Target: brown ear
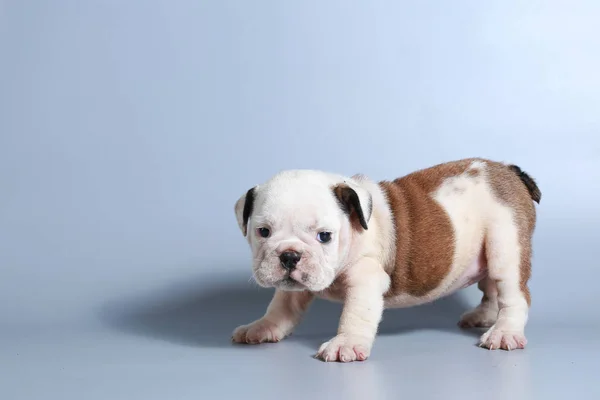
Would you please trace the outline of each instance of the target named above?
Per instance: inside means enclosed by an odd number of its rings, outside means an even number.
[[[235,205],[235,212],[237,221],[240,229],[245,237],[247,234],[247,229],[248,221],[253,209],[255,196],[256,187],[253,187],[238,199]]]
[[[365,193],[360,192],[360,193],[346,184],[339,184],[333,187],[333,192],[339,203],[341,208],[348,216],[353,227],[358,230],[362,227],[365,231],[369,228],[367,223],[370,218],[371,210],[372,207],[370,195],[365,191]]]

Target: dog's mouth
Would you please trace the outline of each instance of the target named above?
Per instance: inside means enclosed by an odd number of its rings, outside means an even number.
[[[285,275],[285,276],[280,282],[280,286],[291,288],[301,288],[305,287],[302,283],[291,277],[289,273]]]

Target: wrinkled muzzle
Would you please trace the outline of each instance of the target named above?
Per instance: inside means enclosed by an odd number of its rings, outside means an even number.
[[[323,257],[306,249],[299,251],[295,249],[285,249],[283,250],[274,250],[260,254],[254,258],[253,273],[255,279],[258,284],[263,287],[273,287],[284,290],[307,290],[316,291],[323,290],[333,282],[334,272],[333,268],[328,268]]]

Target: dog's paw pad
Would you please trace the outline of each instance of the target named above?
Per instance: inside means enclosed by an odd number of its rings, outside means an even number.
[[[506,350],[524,349],[527,343],[527,340],[523,332],[510,331],[499,329],[495,327],[492,327],[480,338],[480,346],[491,350],[501,349]]]
[[[351,335],[338,335],[329,341],[321,345],[316,355],[317,358],[327,362],[332,362],[336,361],[343,362],[364,361],[369,357],[372,343],[372,340],[364,337]]]
[[[247,325],[243,325],[235,329],[232,336],[232,341],[236,343],[257,344],[268,342],[276,343],[282,340],[285,336],[284,332],[273,323],[263,320],[259,320]]]

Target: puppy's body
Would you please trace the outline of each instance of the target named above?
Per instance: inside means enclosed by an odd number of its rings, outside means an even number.
[[[248,238],[254,253],[264,260],[255,269],[255,276],[263,276],[263,286],[277,286],[278,290],[265,316],[251,325],[240,327],[234,334],[234,340],[252,342],[278,340],[289,334],[314,296],[344,302],[344,308],[337,336],[322,346],[318,353],[323,359],[347,361],[364,359],[369,355],[383,308],[406,307],[429,302],[476,283],[484,294],[481,305],[462,316],[460,323],[463,327],[490,327],[481,339],[481,345],[490,348],[514,349],[525,347],[524,331],[530,300],[527,282],[530,276],[531,242],[536,216],[532,199],[539,202],[540,194],[535,182],[517,167],[482,159],[465,159],[424,169],[392,181],[375,182],[363,176],[349,178],[312,171],[318,184],[311,185],[289,172],[282,185],[267,183],[265,192],[275,203],[263,198],[257,216],[259,222],[265,213],[290,222],[275,230],[285,231],[285,237],[274,239],[274,256],[291,247],[308,257],[290,272],[282,271],[275,261],[265,262],[264,246],[249,229]],[[311,241],[298,227],[325,219],[337,240],[329,246]],[[236,207],[241,229],[245,229],[241,204],[249,202],[244,195]],[[287,287],[277,284],[286,273],[297,278]],[[306,198],[284,199],[281,192]],[[309,216],[316,208],[326,210],[315,216]],[[290,189],[299,185],[302,189],[297,193]],[[267,271],[276,278],[266,279]],[[328,195],[338,203],[327,202]],[[342,212],[334,212],[334,205]]]

